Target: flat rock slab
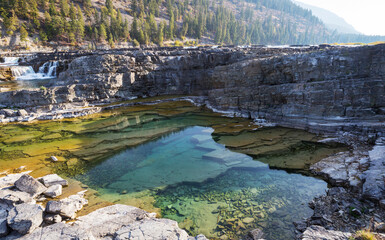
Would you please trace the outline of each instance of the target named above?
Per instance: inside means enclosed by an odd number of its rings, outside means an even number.
[[[48,188],[44,193],[45,196],[52,198],[54,198],[61,195],[62,193],[62,185],[56,184],[58,185],[53,185],[49,187]]]
[[[42,184],[38,181],[29,175],[25,174],[26,175],[22,175],[15,183],[16,188],[17,188],[21,191],[26,192],[33,196],[39,195],[40,194],[47,190],[47,188]]]
[[[303,234],[301,239],[304,240],[348,240],[351,235],[351,233],[342,232],[338,231],[327,230],[324,228],[320,226],[313,225],[309,227],[308,227],[304,233]]]
[[[55,214],[59,214],[64,217],[73,219],[76,215],[76,212],[80,210],[83,206],[84,205],[88,203],[88,202],[83,196],[83,194],[75,194],[77,195],[72,195],[67,198],[57,201],[49,201],[46,206],[46,212],[48,213]]]
[[[50,174],[43,177],[37,179],[42,183],[47,187],[48,187],[59,184],[59,185],[66,186],[68,185],[68,181],[62,178],[56,174]]]
[[[175,240],[188,239],[188,234],[183,230],[179,228],[177,222],[172,220],[166,219],[162,219],[150,218],[152,219],[147,219],[140,221],[135,222],[121,229],[115,233],[114,240],[127,240],[131,239],[144,240],[156,240],[160,239]]]
[[[203,155],[203,158],[223,163],[227,166],[231,166],[239,164],[243,163],[242,162],[250,160],[251,158],[243,154],[233,152],[229,150],[225,149],[220,149],[213,151]]]
[[[40,205],[34,204],[29,204],[25,203],[16,206],[8,212],[7,222],[10,227],[21,234],[26,234],[31,232],[35,229],[40,226],[43,221],[43,209]]]
[[[71,226],[64,223],[57,223],[46,227],[36,229],[33,233],[32,233],[19,238],[21,240],[75,240],[73,239],[80,240],[95,240],[91,233],[85,230],[75,226]]]
[[[13,186],[18,179],[22,176],[26,174],[28,174],[32,171],[27,171],[27,172],[12,174],[8,174],[7,176],[0,178],[0,189],[8,187]]]
[[[89,231],[97,238],[103,238],[112,233],[114,233],[123,227],[136,221],[137,220],[143,219],[148,217],[148,213],[145,211],[135,207],[125,205],[118,204],[106,207],[97,210],[87,215],[79,217],[77,221],[73,225],[80,227]]]
[[[212,139],[211,135],[194,135],[191,137],[191,141],[196,144],[201,144],[209,140],[213,140]]]

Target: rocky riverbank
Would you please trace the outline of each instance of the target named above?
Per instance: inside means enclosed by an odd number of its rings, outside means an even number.
[[[385,239],[385,196],[384,194],[385,138],[379,138],[373,147],[354,144],[355,149],[351,152],[342,152],[324,159],[310,167],[311,171],[315,174],[321,176],[330,183],[332,187],[328,191],[325,195],[313,200],[309,205],[314,211],[312,217],[301,222],[294,223],[298,231],[298,238],[305,239],[347,239],[354,236],[355,232],[361,229],[366,229],[376,235],[377,239]]]
[[[98,239],[114,239],[118,240],[129,239],[148,239],[203,240],[208,239],[201,235],[194,237],[189,237],[185,230],[180,229],[175,221],[156,218],[156,213],[149,213],[143,210],[130,206],[118,204],[102,208],[82,217],[76,217],[76,212],[89,202],[84,197],[84,191],[78,193],[65,198],[59,199],[63,188],[69,183],[54,173],[37,179],[30,176],[26,173],[10,174],[0,179],[0,237],[6,240],[17,239],[40,240],[45,239],[49,240],[56,239],[81,239],[85,240]]]
[[[317,236],[335,236],[326,239],[346,239],[360,229],[365,228],[382,233],[384,224],[384,202],[385,196],[384,179],[385,151],[384,147],[385,111],[385,100],[383,96],[385,85],[385,45],[349,48],[345,47],[314,47],[281,49],[259,48],[233,48],[177,49],[122,51],[111,53],[86,55],[71,60],[56,80],[51,82],[51,87],[46,89],[24,90],[0,93],[0,101],[2,108],[0,115],[0,122],[41,120],[80,116],[93,113],[116,106],[128,105],[133,103],[115,104],[133,98],[166,95],[171,94],[200,96],[189,99],[218,111],[240,116],[266,120],[282,126],[297,128],[331,136],[331,141],[346,143],[352,147],[352,151],[337,154],[323,160],[310,167],[314,174],[319,175],[330,183],[332,187],[326,195],[314,200],[310,205],[314,210],[314,215],[305,221],[296,223],[299,238],[308,239],[321,239]]]

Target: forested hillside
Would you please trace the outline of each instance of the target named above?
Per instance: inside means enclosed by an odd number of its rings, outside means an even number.
[[[10,37],[19,34],[22,42],[32,38],[36,44],[57,43],[63,45],[81,45],[87,43],[92,46],[100,44],[109,44],[112,48],[116,44],[123,42],[129,42],[136,46],[155,44],[161,46],[165,43],[181,44],[188,39],[193,39],[189,43],[233,44],[237,45],[248,44],[314,44],[338,42],[371,42],[385,39],[378,36],[346,35],[330,32],[318,18],[314,17],[310,11],[302,8],[288,0],[0,0],[0,6],[2,37]]]

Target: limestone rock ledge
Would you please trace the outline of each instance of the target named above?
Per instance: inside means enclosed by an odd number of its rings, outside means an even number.
[[[197,239],[193,237],[189,237],[185,230],[180,229],[175,221],[166,219],[158,219],[143,210],[130,206],[118,204],[99,209],[85,216],[80,217],[73,223],[58,223],[45,227],[41,227],[37,229],[32,233],[24,236],[19,239],[32,240],[36,239],[45,240],[59,239],[63,240],[70,239],[88,240],[99,239],[114,239],[118,240],[129,239],[166,239],[170,240]]]
[[[77,239],[81,240],[112,239],[120,240],[127,239],[141,239],[145,240],[152,239],[185,240],[207,240],[204,235],[199,235],[195,238],[188,235],[187,232],[179,228],[177,222],[172,220],[155,218],[156,214],[147,212],[136,207],[118,204],[102,208],[83,216],[76,218],[76,212],[89,202],[84,197],[85,191],[80,192],[63,199],[48,201],[45,208],[41,202],[46,192],[46,187],[65,186],[69,183],[55,174],[51,174],[38,179],[35,179],[27,174],[23,173],[21,174],[11,174],[0,179],[1,186],[0,187],[0,238],[6,240],[20,239],[29,240],[64,240]],[[68,222],[64,222],[72,219],[76,221]]]

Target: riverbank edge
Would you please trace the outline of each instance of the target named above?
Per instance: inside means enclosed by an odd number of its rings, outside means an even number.
[[[298,239],[312,239],[308,236],[315,236],[321,232],[325,231],[320,235],[329,234],[328,231],[334,231],[332,235],[341,234],[337,232],[348,231],[352,235],[356,230],[366,228],[376,231],[375,225],[378,226],[383,224],[384,215],[384,209],[381,204],[384,200],[377,197],[366,199],[368,194],[364,195],[365,176],[375,174],[372,178],[376,179],[376,175],[381,175],[383,172],[374,172],[369,170],[376,164],[370,157],[370,152],[377,147],[375,151],[385,153],[382,147],[384,140],[374,135],[363,136],[359,136],[346,132],[340,132],[332,134],[327,132],[322,134],[329,137],[326,141],[342,143],[348,145],[352,150],[348,152],[339,153],[324,159],[310,167],[313,174],[318,175],[330,184],[331,188],[329,192],[322,196],[313,200],[309,205],[314,211],[313,216],[301,222],[294,223],[297,229]],[[139,100],[122,102],[99,103],[90,105],[86,107],[82,106],[77,106],[63,114],[62,110],[41,112],[39,116],[25,114],[27,115],[8,118],[10,122],[21,121],[43,120],[49,120],[78,117],[93,114],[102,111],[131,106],[147,104],[154,104],[172,101],[188,101],[199,107],[206,107],[215,112],[223,114],[229,117],[242,117],[247,118],[251,116],[239,111],[223,111],[210,105],[206,97],[196,96],[184,96],[182,97],[174,97],[166,99],[157,99],[152,101],[151,98],[145,99],[145,103]],[[362,207],[372,210],[370,213],[360,212],[361,220],[359,224],[351,224],[357,220],[356,216],[350,219],[351,202],[363,201]],[[338,216],[326,209],[330,207],[330,201],[346,202],[341,209]],[[283,126],[280,124],[268,122],[262,119],[253,119],[259,124],[263,126]],[[346,225],[352,226],[347,229],[340,225],[330,224],[340,222],[338,219],[343,219]],[[353,159],[352,161],[345,161],[346,158]],[[371,188],[365,190],[370,193]],[[372,214],[376,210],[376,217]],[[346,174],[346,172],[352,172],[353,174]],[[377,161],[385,161],[383,158]],[[374,222],[370,219],[378,219]],[[345,214],[340,214],[342,210]]]

